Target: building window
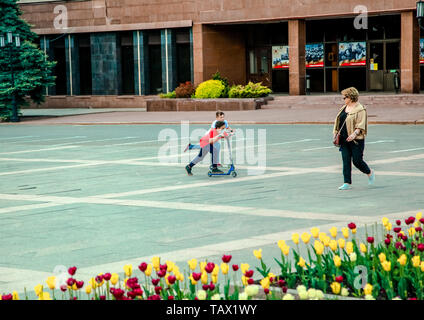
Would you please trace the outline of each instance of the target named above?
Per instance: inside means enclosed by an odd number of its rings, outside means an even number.
[[[81,34],[76,36],[78,45],[79,65],[80,87],[80,95],[92,95],[92,83],[91,60],[91,43],[89,34]]]
[[[134,74],[134,59],[133,36],[133,32],[120,32],[121,66],[121,90],[123,95],[135,95]]]
[[[163,92],[162,85],[162,72],[161,41],[160,30],[153,30],[148,33],[148,37],[149,71],[150,94],[157,94]]]
[[[190,30],[185,28],[176,30],[176,38],[177,72],[177,85],[184,83],[191,80],[191,66],[190,61],[191,57],[190,50]]]
[[[67,79],[66,56],[65,41],[65,37],[56,38],[51,39],[50,45],[53,52],[53,57],[51,59],[57,62],[53,72],[54,76],[56,77],[55,82],[55,86],[54,90],[56,95],[67,95]]]

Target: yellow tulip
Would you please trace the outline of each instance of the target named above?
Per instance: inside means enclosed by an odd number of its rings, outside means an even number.
[[[421,263],[420,268],[423,273],[424,271],[424,261],[422,262]]]
[[[73,289],[71,290],[77,291],[78,289],[77,285],[75,284],[77,283],[74,283],[71,288]]]
[[[196,270],[195,269],[197,265],[197,260],[194,258],[188,261],[189,268],[192,270]]]
[[[400,255],[402,256],[396,261],[398,261],[400,265],[405,266],[407,262],[407,256],[404,254]]]
[[[38,300],[52,300],[49,293],[47,292],[41,292],[39,296]]]
[[[15,300],[19,300],[19,296],[17,292],[18,291],[13,291],[12,294],[12,299]]]
[[[336,240],[332,239],[331,241],[330,239],[329,245],[332,251],[335,252],[337,250],[338,246],[338,245]]]
[[[219,265],[216,264],[212,272],[212,276],[218,276],[220,268]]]
[[[258,249],[260,250],[253,250],[253,253],[255,257],[259,260],[262,259],[262,249]]]
[[[419,227],[420,223],[419,221],[415,221],[414,224],[415,229],[417,227]]]
[[[221,268],[222,272],[224,275],[228,274],[229,270],[229,265],[226,263],[221,263]]]
[[[389,222],[385,227],[387,231],[390,231],[392,228],[392,224]]]
[[[194,279],[192,275],[192,273],[189,277],[190,281],[191,279],[191,284],[194,285],[198,284],[197,283],[196,279],[195,281]]]
[[[416,220],[420,220],[422,217],[422,212],[418,212],[416,215]]]
[[[132,273],[132,265],[128,264],[129,265],[125,265],[123,268],[125,273],[127,277],[130,277]]]
[[[91,285],[88,285],[85,287],[85,291],[87,295],[91,294],[92,289]]]
[[[295,244],[299,244],[299,235],[298,233],[294,233],[293,235],[292,233],[292,240]]]
[[[269,272],[267,276],[271,281],[271,278],[276,279],[276,275],[271,272]]]
[[[383,226],[385,226],[389,223],[389,219],[385,217],[383,217],[382,220]]]
[[[320,232],[319,235],[319,239],[322,243],[323,241],[326,236],[327,237],[326,233],[324,232]]]
[[[248,271],[250,267],[249,264],[245,263],[242,263],[240,266],[240,268],[243,275],[246,271]]]
[[[332,227],[329,231],[332,237],[334,238],[338,237],[337,236],[338,231],[336,227]]]
[[[372,295],[373,286],[371,284],[367,283],[363,289],[365,295]]]
[[[314,248],[317,255],[322,255],[322,254],[324,250],[324,246],[320,241],[316,240],[315,239]]]
[[[43,286],[40,284],[39,284],[35,286],[34,289],[35,292],[37,296],[41,296],[40,295],[43,291]]]
[[[341,258],[337,255],[336,254],[333,258],[334,263],[336,267],[340,267],[341,265]]]
[[[420,257],[421,256],[415,256],[411,259],[414,267],[420,267],[420,262],[421,264]]]
[[[91,278],[89,281],[89,283],[94,290],[97,286],[97,283],[95,279],[96,278]]]
[[[265,289],[269,289],[270,284],[270,280],[267,276],[266,278],[263,278],[260,282],[261,286]]]
[[[412,237],[415,233],[416,232],[415,228],[411,228],[409,229],[408,230],[409,236]]]
[[[184,281],[184,275],[182,274],[183,273],[177,272],[175,275],[178,281],[182,281],[180,282]]]
[[[55,276],[51,276],[47,278],[46,282],[48,286],[51,290],[54,290],[56,287],[56,278]]]
[[[378,256],[381,263],[384,263],[382,262],[386,261],[386,256],[383,252],[378,255]]]
[[[381,264],[384,270],[388,272],[391,270],[391,262],[389,261],[383,261]]]
[[[312,229],[310,230],[312,235],[315,239],[319,237],[319,235],[320,229],[316,227],[312,227],[314,228],[310,228]]]
[[[325,237],[324,238],[322,242],[325,247],[328,247],[330,243],[331,239],[331,238],[327,236]]]
[[[171,261],[166,260],[168,261],[165,262],[167,266],[167,272],[172,272],[175,266],[175,263]]]
[[[284,247],[286,244],[284,240],[279,240],[277,243],[278,246],[281,250],[283,246]]]
[[[303,233],[302,233],[301,237],[302,241],[306,244],[308,244],[311,237],[311,235],[309,233],[305,232]]]
[[[299,262],[297,263],[300,267],[304,268],[306,264],[306,262],[301,256],[299,259]]]
[[[353,243],[351,242],[347,242],[346,245],[346,251],[349,255],[350,254],[353,252]]]
[[[208,282],[208,276],[207,272],[203,272],[201,276],[201,280],[202,284],[207,284]]]
[[[339,294],[341,290],[341,286],[340,283],[336,282],[333,282],[330,286],[332,290],[333,293],[335,294]]]
[[[243,286],[247,286],[248,284],[248,278],[247,277],[243,275],[241,278]]]
[[[213,283],[216,284],[218,281],[218,275],[214,275],[212,274],[211,278]]]
[[[285,256],[288,256],[289,255],[290,247],[287,245],[285,245],[285,246],[281,248],[282,252]]]
[[[352,234],[356,234],[357,233],[357,229],[355,228],[351,230]]]
[[[343,228],[342,229],[342,233],[345,239],[346,237],[346,240],[349,236],[349,228],[345,227]]]
[[[362,253],[366,253],[367,251],[367,246],[365,244],[361,243],[360,246],[360,250]]]
[[[205,268],[207,264],[207,262],[203,261],[202,262],[201,261],[199,265],[201,272],[201,273],[205,272]]]
[[[97,287],[100,287],[104,284],[104,280],[102,279],[103,280],[99,283],[97,283]],[[102,276],[104,274],[101,273],[99,274],[98,275],[98,276]],[[131,270],[132,272],[132,269]]]
[[[156,256],[152,258],[152,262],[153,268],[157,271],[159,270],[160,264],[160,257]]]
[[[341,249],[344,249],[345,245],[345,240],[343,238],[339,238],[341,239],[338,239],[338,244]]]
[[[148,264],[147,269],[145,271],[145,275],[149,277],[150,276],[151,276],[152,271],[153,267],[152,264]]]

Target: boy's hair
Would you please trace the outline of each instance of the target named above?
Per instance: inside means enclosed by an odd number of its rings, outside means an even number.
[[[216,113],[216,117],[225,115],[224,112],[223,112],[220,110],[219,109]]]
[[[215,126],[215,128],[219,128],[223,126],[225,126],[225,122],[223,121],[216,121]]]

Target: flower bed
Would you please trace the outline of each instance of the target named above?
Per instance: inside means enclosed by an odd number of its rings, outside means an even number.
[[[424,241],[422,225],[424,221],[420,212],[414,217],[410,217],[403,221],[395,220],[395,228],[386,217],[382,221],[386,234],[383,241],[378,243],[373,236],[368,235],[362,241],[356,237],[356,226],[353,222],[339,231],[335,227],[331,228],[329,236],[317,228],[311,228],[310,233],[292,234],[292,240],[297,249],[292,248],[283,240],[278,241],[278,245],[281,250],[281,257],[273,259],[280,266],[281,273],[277,275],[271,273],[263,258],[261,249],[252,251],[260,264],[256,269],[262,276],[262,280],[254,281],[253,276],[255,272],[247,263],[231,264],[232,255],[223,255],[221,264],[205,261],[199,262],[195,259],[188,260],[188,270],[181,272],[178,266],[172,261],[161,262],[160,257],[154,257],[150,263],[141,262],[136,275],[131,264],[123,267],[125,276],[122,280],[117,273],[102,273],[90,279],[88,283],[76,279],[76,267],[68,268],[68,274],[62,284],[54,275],[46,280],[47,290],[41,283],[33,289],[40,300],[62,299],[117,300],[135,300],[139,299],[156,300],[248,300],[260,298],[259,292],[267,299],[291,300],[296,299],[324,299],[330,294],[346,297],[363,297],[367,299],[397,299],[422,300],[424,296],[423,288],[424,272]],[[2,293],[1,300],[19,300],[17,291],[8,294]],[[302,245],[308,255],[304,257],[299,252]],[[297,288],[295,294],[288,288]],[[363,273],[358,275],[358,267]],[[291,252],[294,259],[288,258]]]

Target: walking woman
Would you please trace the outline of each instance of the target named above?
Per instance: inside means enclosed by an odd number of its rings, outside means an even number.
[[[359,94],[358,89],[351,87],[341,91],[344,100],[344,104],[337,115],[334,125],[333,132],[335,136],[340,130],[340,150],[342,155],[344,183],[338,190],[347,190],[352,188],[352,163],[362,172],[368,176],[368,181],[369,185],[373,184],[375,180],[374,170],[371,170],[363,159],[363,155],[365,144],[365,137],[367,133],[367,112],[365,107],[358,102]]]

